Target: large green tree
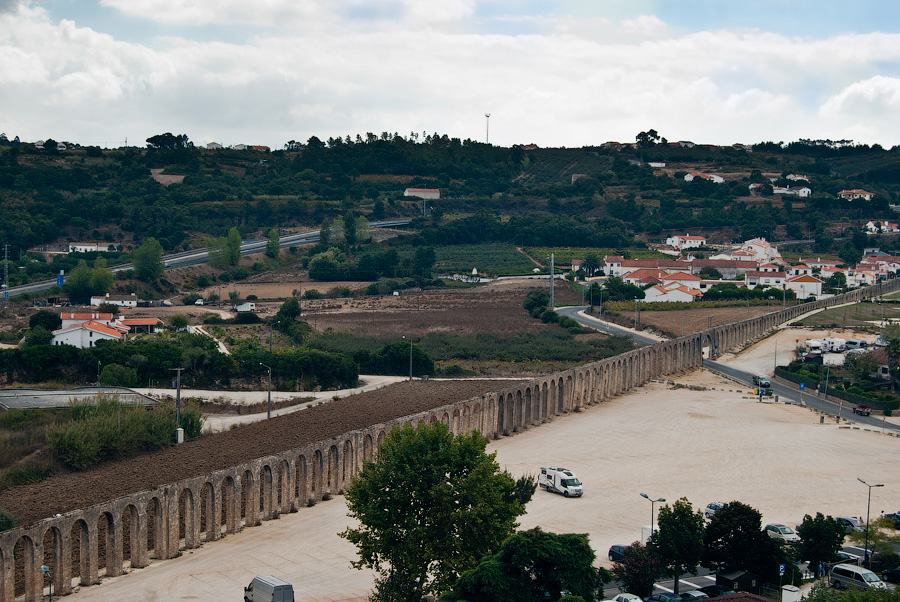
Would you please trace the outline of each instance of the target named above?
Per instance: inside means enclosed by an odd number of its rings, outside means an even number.
[[[642,598],[652,595],[658,569],[658,564],[655,557],[651,565],[649,550],[647,546],[636,541],[625,549],[623,559],[614,563],[612,571],[615,576],[621,583],[623,589]]]
[[[164,273],[164,265],[162,260],[163,254],[163,249],[160,243],[154,238],[150,237],[143,242],[132,254],[132,261],[137,278],[146,282],[152,282],[159,278]]]
[[[242,238],[240,232],[236,227],[231,227],[226,237],[227,241],[226,250],[229,264],[234,266],[239,263],[241,255],[241,248]]]
[[[474,568],[483,557],[496,552],[518,525],[517,520],[535,491],[534,479],[526,476],[517,480],[500,469],[493,454],[486,453],[486,440],[477,432],[455,437],[443,423],[433,423],[414,428],[408,424],[394,429],[384,440],[374,462],[367,461],[348,489],[346,496],[350,516],[359,521],[359,527],[346,529],[341,535],[357,547],[359,556],[353,567],[373,569],[377,574],[374,601],[419,602],[424,594],[436,594],[451,589],[462,572]]]
[[[278,257],[280,253],[280,237],[276,228],[271,228],[267,234],[267,240],[265,252],[266,256],[274,259]]]
[[[703,514],[700,510],[694,511],[690,502],[685,498],[680,498],[672,506],[666,505],[660,509],[658,517],[658,530],[653,533],[654,560],[665,575],[674,579],[674,592],[679,593],[679,577],[687,571],[696,576],[698,565],[703,554],[705,523]]]
[[[816,578],[820,577],[820,566],[824,563],[834,560],[843,543],[846,529],[830,516],[825,516],[818,512],[814,518],[809,515],[805,515],[802,524],[798,527],[797,532],[801,540],[797,546],[799,556],[809,562],[809,566],[814,572]]]
[[[88,303],[92,295],[103,295],[112,287],[114,280],[112,272],[104,267],[90,268],[84,259],[80,261],[67,277],[63,289],[68,293],[71,300],[76,303]]]
[[[478,566],[462,574],[453,590],[441,595],[440,602],[476,601],[483,602],[493,602],[542,600],[546,594],[553,600],[559,600],[562,591],[566,591],[587,601],[592,601],[601,583],[601,574],[592,565],[596,555],[589,544],[587,534],[558,534],[545,532],[538,528],[518,532],[504,542],[499,552],[482,559]]]
[[[701,565],[712,570],[722,568],[747,570],[770,582],[777,581],[779,564],[783,562],[785,558],[783,550],[779,544],[762,530],[761,513],[750,506],[734,500],[726,504],[714,514],[706,528],[704,539],[705,548]]]
[[[38,326],[42,326],[49,331],[58,330],[61,326],[62,321],[59,313],[53,311],[41,309],[29,317],[29,327],[34,328]]]
[[[207,239],[207,246],[209,263],[215,267],[224,268],[230,265],[230,257],[228,249],[228,242],[225,236]]]

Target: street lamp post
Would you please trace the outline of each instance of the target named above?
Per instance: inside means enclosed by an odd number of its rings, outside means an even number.
[[[184,368],[170,368],[170,371],[176,371],[176,412],[175,416],[176,428],[176,443],[183,443],[183,430],[180,425],[181,386],[181,372]]]
[[[271,378],[272,368],[265,364],[260,362],[260,365],[268,369],[267,390],[267,419],[271,419]]]
[[[653,538],[652,540],[654,529],[654,511],[655,503],[660,502],[665,502],[665,498],[652,499],[647,494],[642,492],[640,495],[651,502],[651,519],[649,543],[650,568],[652,573],[654,571],[653,558]],[[655,572],[654,577],[655,579]]]
[[[866,485],[868,489],[867,512],[864,551],[864,566],[869,569],[869,552],[868,547],[869,525],[869,521],[871,498],[871,489],[874,487],[883,487],[883,484],[869,484],[864,480],[858,477],[858,481]]]
[[[41,565],[41,571],[48,576],[49,584],[49,602],[52,602],[52,576],[50,572],[49,567],[45,565]]]
[[[410,344],[409,351],[410,349],[409,362],[409,381],[412,382],[413,372],[412,368],[413,356],[413,342],[411,336],[409,339]],[[401,338],[405,339],[407,338],[405,335]]]

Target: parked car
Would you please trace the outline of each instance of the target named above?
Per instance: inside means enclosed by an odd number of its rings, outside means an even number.
[[[888,513],[883,516],[893,521],[894,529],[900,529],[900,513]]]
[[[868,341],[861,339],[851,339],[846,342],[846,349],[850,350],[855,349],[866,349],[868,346]]]
[[[244,598],[245,602],[294,602],[294,592],[291,584],[276,577],[272,576],[257,576],[252,580],[248,586],[244,588]]]
[[[709,598],[713,598],[730,594],[737,593],[733,590],[720,585],[714,584],[701,587],[698,590],[706,594]]]
[[[725,503],[715,502],[707,504],[707,505],[704,511],[704,515],[707,519],[711,519],[715,513],[723,507]]]
[[[869,351],[864,348],[854,348],[850,349],[846,352],[846,357],[851,357],[865,355]]]
[[[865,416],[869,416],[871,412],[870,408],[862,404],[860,404],[855,406],[852,410],[854,414]]]
[[[765,531],[770,538],[782,540],[786,543],[795,543],[800,541],[799,536],[794,531],[794,530],[782,524],[769,524],[765,526]]]
[[[681,602],[682,599],[680,595],[672,593],[666,592],[662,592],[643,598],[644,602]]]
[[[883,581],[895,583],[900,583],[900,567],[896,567],[891,569],[887,569],[883,571],[881,577]]]
[[[771,382],[766,376],[758,375],[753,377],[753,385],[764,388],[767,388],[771,387]]]
[[[836,563],[844,564],[848,564],[859,565],[860,557],[842,551],[838,551],[835,556]]]
[[[633,594],[627,593],[621,593],[614,597],[614,602],[642,602],[641,598]]]
[[[609,561],[620,561],[624,559],[624,551],[629,546],[623,545],[612,545],[609,550]]]
[[[698,600],[705,600],[709,598],[707,594],[701,591],[697,590],[693,590],[681,593],[680,595],[682,600],[689,602],[692,602]]]
[[[852,517],[843,517],[839,516],[834,519],[845,528],[846,533],[859,532],[863,532],[865,529],[863,523],[859,519]]]

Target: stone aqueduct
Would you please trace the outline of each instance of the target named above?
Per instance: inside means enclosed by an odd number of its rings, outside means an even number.
[[[69,594],[76,583],[84,586],[98,583],[101,577],[121,575],[127,568],[145,567],[154,559],[171,559],[185,550],[299,509],[343,489],[365,460],[370,460],[387,433],[397,425],[442,421],[456,434],[477,430],[490,439],[538,425],[554,416],[610,398],[659,377],[699,368],[705,349],[732,350],[813,309],[874,297],[900,288],[900,278],[882,284],[659,343],[482,396],[352,432],[339,437],[175,483],[45,519],[34,524],[0,533],[0,602],[10,602],[18,597],[30,602],[41,598],[44,580],[41,564],[49,566],[54,594]]]

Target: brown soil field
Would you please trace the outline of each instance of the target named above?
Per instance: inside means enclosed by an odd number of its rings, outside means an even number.
[[[333,437],[354,430],[434,408],[514,385],[519,381],[464,380],[456,381],[411,381],[349,397],[199,439],[150,454],[104,465],[83,473],[58,475],[37,484],[13,488],[0,492],[0,506],[10,512],[19,525],[28,525],[39,519],[102,502],[169,483],[237,465],[248,461]]]
[[[776,307],[759,306],[741,307],[705,308],[667,311],[641,311],[640,318],[642,326],[677,336],[681,336],[683,324],[683,333],[688,334],[702,331],[712,327],[733,323],[749,318],[780,310],[780,304]],[[633,326],[633,316],[619,315],[615,322],[627,326]]]

